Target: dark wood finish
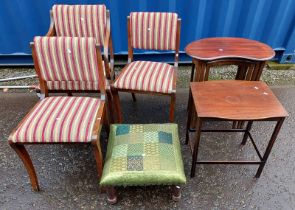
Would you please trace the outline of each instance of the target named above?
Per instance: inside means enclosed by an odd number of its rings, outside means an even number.
[[[187,45],[185,49],[186,53],[193,58],[193,67],[191,75],[191,81],[206,81],[208,80],[210,68],[214,66],[231,65],[238,65],[238,70],[235,79],[238,80],[247,80],[256,81],[260,80],[263,69],[265,65],[265,61],[270,59],[275,56],[275,52],[269,46],[263,43],[256,41],[248,39],[243,38],[223,37],[217,37],[213,38],[208,38],[195,41]],[[233,128],[243,128],[243,122],[233,122]]]
[[[266,84],[261,81],[248,81],[226,80],[221,81],[212,81],[191,83],[191,88],[194,104],[199,117],[213,118],[217,118],[231,120],[254,120],[288,116],[287,112]]]
[[[192,102],[188,105],[188,115],[186,129],[186,139],[185,143],[189,145],[192,152],[191,178],[195,176],[196,164],[258,164],[259,166],[255,177],[259,178],[265,165],[272,148],[285,118],[289,115],[269,88],[264,82],[258,81],[241,81],[233,80],[231,81],[215,81],[197,82],[191,83],[190,93]],[[260,160],[261,161],[231,161],[215,160],[213,161],[197,160],[198,154],[198,149],[202,132],[244,132],[243,141],[242,139],[241,145],[245,145],[248,138],[250,140]],[[253,122],[254,121],[277,121],[277,123],[267,147],[263,155],[262,156],[250,132]],[[235,129],[210,130],[202,129],[202,123],[205,121],[212,121],[210,120],[230,121],[234,120],[235,122],[248,121],[246,129],[241,129],[239,125]],[[191,128],[192,119],[192,113],[195,113],[196,124],[194,129]],[[195,132],[194,142],[190,140],[190,133]]]
[[[111,85],[112,87],[112,92],[116,109],[117,119],[117,123],[122,123],[123,119],[119,101],[120,100],[119,98],[118,91],[123,92],[128,92],[132,94],[133,101],[136,101],[135,93],[144,94],[159,95],[170,96],[170,103],[169,120],[170,122],[174,122],[175,98],[175,92],[167,94],[147,91],[128,90],[126,89],[119,89]],[[178,65],[179,56],[180,38],[180,33],[181,19],[178,19],[177,24],[176,44],[174,68],[175,68],[174,75],[173,86],[173,90],[176,90],[176,84]],[[128,15],[127,20],[128,42],[128,64],[122,69],[121,74],[125,72],[127,70],[127,66],[133,61],[133,53],[134,51],[131,40],[131,31],[130,22],[130,18]]]
[[[180,201],[181,197],[181,187],[176,185],[172,186],[172,200],[178,202]]]
[[[106,187],[107,197],[107,202],[110,204],[116,204],[117,202],[117,196],[116,191],[114,187],[108,186],[110,187]]]
[[[22,161],[27,171],[28,172],[32,187],[33,191],[38,191],[40,190],[37,177],[33,164],[29,155],[27,151],[24,146],[25,145],[20,144],[16,144],[11,141],[9,141],[10,146],[11,146],[18,155],[19,157]]]
[[[107,94],[108,98],[111,98],[110,93],[110,88],[102,70],[102,58],[99,45],[96,47],[98,66],[99,80],[100,78],[99,85],[100,91],[95,91],[96,93],[100,92],[101,96],[101,105],[99,109],[96,114],[94,126],[92,132],[92,141],[88,144],[92,144],[98,172],[99,178],[102,176],[103,159],[100,142],[100,134],[102,126],[102,123],[104,123],[108,132],[109,130],[109,122],[108,107],[104,104],[109,102],[105,100]],[[85,144],[84,142],[78,143],[74,142],[58,143],[60,142],[52,143],[45,143],[41,142],[35,143],[34,142],[28,143],[15,143],[9,140],[10,145],[16,152],[20,158],[23,162],[26,168],[29,175],[32,187],[34,191],[39,191],[39,187],[36,173],[32,162],[29,155],[24,146],[26,144]],[[31,42],[32,54],[34,62],[34,66],[39,79],[41,90],[45,95],[45,97],[48,97],[48,90],[47,85],[40,72],[40,68],[36,54],[35,47]],[[16,128],[12,131],[12,135],[28,118],[28,117],[35,109],[39,102],[38,102],[22,120]],[[71,95],[71,92],[65,92]]]
[[[214,60],[224,58],[239,58],[260,61],[265,61],[273,58],[275,54],[272,48],[267,45],[260,42],[248,39],[243,38],[223,37],[218,37],[214,38],[208,38],[195,41],[189,44],[185,49],[186,53],[190,56],[196,59],[201,60]]]

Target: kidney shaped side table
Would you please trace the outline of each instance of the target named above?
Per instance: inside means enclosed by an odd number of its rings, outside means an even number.
[[[214,66],[231,65],[237,65],[238,68],[235,79],[240,80],[259,81],[264,67],[267,60],[269,60],[274,57],[275,53],[272,48],[265,44],[257,41],[243,38],[223,37],[217,37],[213,38],[207,38],[192,42],[186,46],[185,50],[188,55],[192,57],[192,68],[190,81],[193,82],[207,81],[208,80],[210,68]],[[244,122],[240,121],[238,122],[233,122],[233,128],[241,128]],[[189,95],[188,110],[191,105],[191,92]],[[191,120],[196,120],[193,116]]]
[[[191,81],[207,81],[208,79],[210,67],[214,66],[225,65],[238,65],[238,70],[235,79],[242,80],[253,80],[251,81],[259,80],[264,66],[266,61],[274,57],[275,53],[272,48],[265,44],[260,42],[248,39],[242,38],[220,37],[214,38],[207,38],[192,42],[186,46],[185,51],[188,55],[192,57],[193,61],[193,66],[191,74]]]

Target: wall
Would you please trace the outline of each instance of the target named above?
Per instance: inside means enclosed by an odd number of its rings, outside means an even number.
[[[182,19],[181,36],[181,51],[191,41],[206,37],[225,36],[243,37],[258,40],[268,44],[277,51],[276,58],[282,62],[295,62],[295,0],[177,0],[83,0],[62,1],[57,0],[1,0],[0,7],[0,64],[20,64],[31,63],[29,43],[35,35],[45,35],[49,26],[49,11],[53,4],[97,4],[104,3],[111,12],[111,23],[115,54],[127,54],[127,42],[126,19],[127,15],[132,11],[168,11],[177,12]]]

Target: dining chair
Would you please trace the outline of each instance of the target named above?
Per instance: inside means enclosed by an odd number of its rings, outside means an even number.
[[[54,36],[61,37],[59,36],[70,37],[94,37],[97,43],[101,48],[102,52],[103,64],[103,69],[107,79],[111,81],[115,78],[114,67],[114,57],[111,34],[110,21],[110,14],[109,10],[107,10],[105,5],[60,5],[58,4],[53,6],[50,12],[50,26],[46,36]],[[68,89],[66,91],[62,88],[56,83],[48,86],[48,92],[52,93],[61,92],[66,92],[70,96],[75,92],[95,92],[98,90],[90,88],[91,86],[84,90]],[[40,91],[40,87],[36,89]],[[110,96],[107,94],[108,98]]]
[[[111,89],[116,109],[118,123],[122,122],[122,114],[120,105],[118,92],[131,92],[134,100],[135,100],[135,93],[170,96],[170,104],[169,121],[173,123],[174,119],[175,100],[177,72],[179,55],[180,31],[180,25],[181,21],[176,13],[150,12],[131,12],[127,19],[128,37],[128,64],[124,67],[119,75],[111,85]],[[175,55],[175,61],[173,66],[166,63],[146,61],[133,61],[133,55],[134,49],[147,50],[174,51]]]
[[[35,37],[33,43],[31,43],[33,59],[36,72],[39,78],[40,86],[46,97],[38,102],[29,112],[12,132],[9,137],[8,141],[10,145],[15,151],[24,164],[28,172],[33,190],[38,192],[39,186],[37,176],[31,159],[24,145],[55,144],[91,144],[93,147],[99,178],[102,174],[102,161],[103,161],[100,143],[100,134],[103,123],[109,129],[107,109],[105,97],[106,91],[105,76],[103,72],[101,52],[94,38],[62,37]],[[97,90],[97,98],[88,97],[48,96],[48,89],[53,86],[57,86],[65,91],[70,90],[86,90],[88,89]]]

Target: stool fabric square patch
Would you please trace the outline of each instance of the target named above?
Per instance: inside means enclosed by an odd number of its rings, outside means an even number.
[[[124,186],[147,185],[177,185],[186,183],[186,178],[184,172],[179,140],[178,133],[178,128],[177,124],[115,124],[111,126],[106,158],[104,166],[103,173],[100,184],[104,186]]]

